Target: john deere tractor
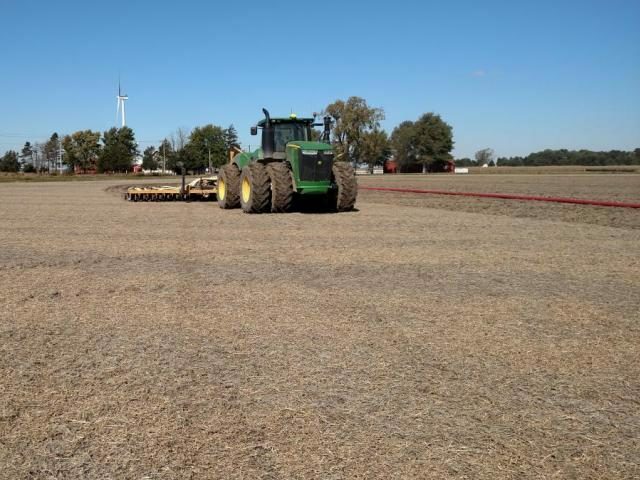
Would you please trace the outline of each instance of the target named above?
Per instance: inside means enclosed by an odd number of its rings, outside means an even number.
[[[257,135],[258,129],[262,130],[261,147],[253,152],[241,152],[234,156],[229,164],[225,165],[218,174],[217,195],[219,206],[224,209],[241,207],[245,213],[284,212],[291,211],[295,197],[324,197],[333,211],[348,211],[353,209],[356,200],[357,186],[354,170],[348,163],[336,161],[330,141],[331,118],[326,116],[320,124],[314,123],[316,118],[298,118],[293,114],[286,118],[271,118],[267,110],[263,108],[264,118],[250,130],[252,135]],[[312,141],[312,128],[320,125],[325,127],[319,141]]]

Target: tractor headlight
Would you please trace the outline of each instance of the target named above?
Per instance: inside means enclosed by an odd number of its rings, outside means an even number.
[[[311,156],[313,155],[317,155],[318,151],[316,150],[302,150],[302,154]]]

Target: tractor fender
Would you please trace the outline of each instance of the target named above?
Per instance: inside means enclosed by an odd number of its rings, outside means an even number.
[[[234,157],[232,161],[233,164],[237,165],[238,169],[241,171],[247,165],[252,162],[253,158],[253,156],[251,152],[242,152]]]

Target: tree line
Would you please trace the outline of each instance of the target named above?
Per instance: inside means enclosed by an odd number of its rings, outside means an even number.
[[[194,128],[189,134],[181,128],[161,141],[158,146],[148,146],[143,153],[142,166],[143,170],[170,170],[178,173],[183,168],[194,173],[204,173],[207,169],[210,171],[227,163],[229,158],[229,151],[234,148],[239,148],[239,142],[237,132],[233,124],[226,128],[210,124]]]
[[[568,166],[607,166],[640,165],[640,147],[632,151],[624,151],[616,150],[606,151],[572,150],[563,149],[555,150],[549,149],[532,153],[526,156],[500,157],[496,158],[492,149],[484,149],[476,152],[474,159],[464,158],[456,160],[456,165],[462,167],[487,165],[492,166]]]
[[[122,173],[130,170],[138,153],[138,148],[133,130],[127,126],[120,128],[113,127],[102,134],[89,130],[78,131],[64,137],[61,142],[64,150],[62,161],[71,171],[83,173],[91,171],[96,171],[100,173]]]
[[[0,171],[9,172],[17,172],[21,170],[28,173],[37,172],[47,172],[54,168],[59,158],[60,152],[60,145],[58,133],[53,133],[47,141],[40,144],[32,144],[27,141],[20,153],[12,150],[7,151],[0,159]]]
[[[60,164],[65,165],[70,172],[85,173],[91,172],[106,173],[121,173],[130,171],[140,153],[133,129],[126,127],[112,128],[102,133],[90,130],[80,130],[61,138],[56,132],[46,142],[33,144],[27,140],[20,153],[9,149],[0,159],[0,171],[10,172],[43,173],[55,172]],[[197,127],[189,133],[179,128],[175,133],[164,139],[156,146],[150,146],[144,150],[142,167],[147,170],[157,170],[162,168],[179,172],[183,166],[189,171],[201,173],[207,168],[221,166],[227,161],[229,148],[239,146],[237,133],[233,125],[225,129],[221,127],[209,124],[201,127]]]
[[[27,140],[19,153],[9,150],[0,159],[0,171],[17,172],[21,170],[25,172],[50,173],[58,171],[58,167],[65,165],[73,172],[97,171],[101,173],[108,172],[126,172],[130,170],[138,153],[138,148],[133,131],[130,127],[114,128],[102,133],[89,130],[78,131],[60,138],[59,134],[54,132],[46,142],[33,144]]]
[[[345,100],[335,100],[320,113],[333,118],[332,142],[338,159],[357,165],[366,165],[370,171],[392,157],[399,172],[424,172],[441,171],[454,160],[451,153],[454,144],[452,127],[436,113],[428,112],[415,119],[401,122],[389,134],[380,126],[386,115],[383,108],[371,106],[362,97],[352,96]],[[110,129],[102,133],[90,130],[81,130],[60,138],[56,132],[45,143],[33,145],[27,141],[20,153],[10,151],[0,158],[0,171],[49,171],[61,160],[73,172],[129,172],[140,154],[133,130],[128,127]],[[233,124],[226,128],[210,124],[194,128],[191,132],[179,128],[156,145],[146,147],[142,153],[142,169],[147,170],[168,170],[178,172],[183,168],[192,173],[202,173],[220,166],[228,161],[230,149],[239,148],[238,136]],[[457,166],[497,165],[506,166],[592,165],[640,165],[640,148],[632,152],[617,151],[603,152],[559,150],[546,150],[523,157],[495,157],[493,150],[486,148],[476,152],[474,159],[464,158],[455,160]],[[313,130],[314,139],[320,138],[320,131]]]
[[[557,150],[548,150],[532,153],[524,157],[502,157],[497,159],[497,164],[503,166],[543,166],[564,165],[569,166],[573,165],[588,166],[632,165],[640,165],[640,148],[636,148],[635,150],[630,152],[617,150],[605,151],[599,151],[579,150],[575,151],[563,149]]]
[[[385,161],[393,156],[400,172],[419,171],[440,171],[452,158],[451,153],[454,144],[452,127],[438,115],[432,112],[426,113],[414,121],[407,120],[395,127],[390,135],[380,127],[380,122],[386,117],[383,108],[369,106],[363,98],[353,96],[344,101],[339,99],[328,105],[324,112],[334,118],[333,143],[338,158],[356,165],[367,165],[371,172],[377,166],[383,165]]]
[[[364,98],[353,96],[345,100],[338,100],[328,105],[321,113],[333,117],[332,141],[338,158],[356,165],[367,165],[371,171],[394,155],[400,171],[429,171],[451,160],[451,152],[454,143],[452,129],[438,114],[426,113],[416,120],[403,122],[389,134],[379,124],[386,117],[383,108],[369,106]],[[121,172],[130,171],[139,153],[133,130],[128,127],[110,129],[102,133],[90,130],[81,130],[61,138],[55,132],[46,143],[33,145],[27,141],[20,154],[11,151],[5,154],[7,161],[0,162],[0,170],[50,172],[62,156],[61,162],[73,172]],[[157,144],[145,148],[142,154],[142,169],[147,170],[170,170],[179,172],[183,166],[187,171],[198,173],[221,166],[228,161],[230,148],[239,148],[238,133],[233,125],[226,128],[210,124],[194,128],[190,133],[180,128]],[[313,130],[314,139],[320,138],[320,131]]]

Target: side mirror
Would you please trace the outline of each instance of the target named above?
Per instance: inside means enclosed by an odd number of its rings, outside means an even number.
[[[250,131],[251,135],[257,135],[258,128],[256,127],[258,126],[252,126]]]

